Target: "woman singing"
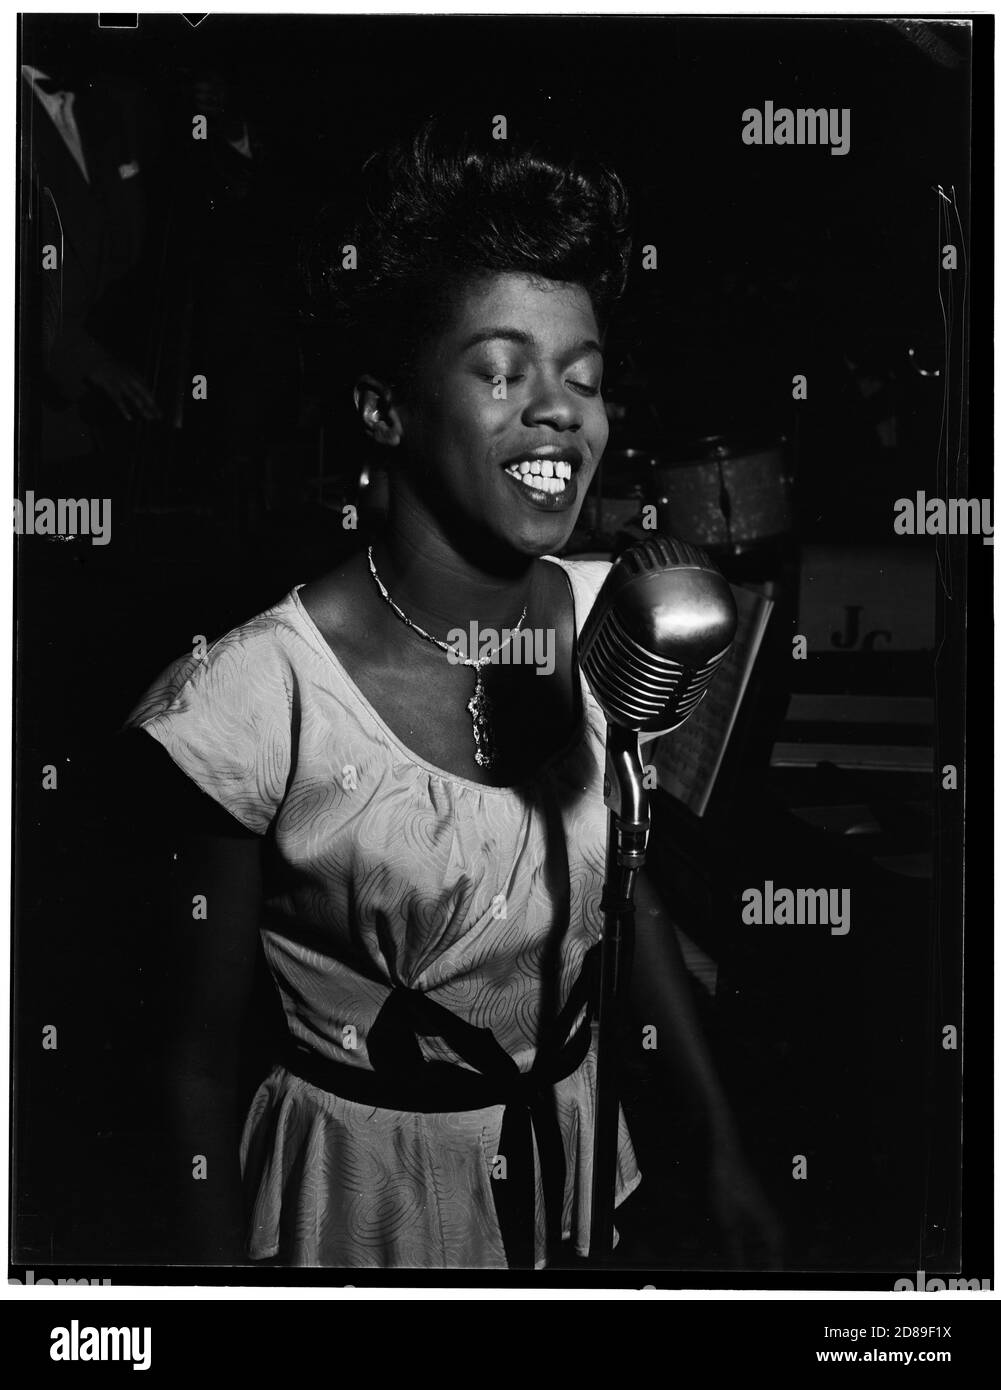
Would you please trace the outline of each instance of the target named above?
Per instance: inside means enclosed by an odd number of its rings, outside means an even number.
[[[602,715],[577,666],[576,640],[608,564],[553,558],[566,545],[607,440],[601,344],[630,256],[624,192],[616,176],[488,141],[481,149],[429,129],[367,167],[366,214],[351,230],[326,242],[312,292],[334,303],[353,336],[356,411],[390,474],[389,517],[373,544],[194,655],[174,662],[130,717],[214,805],[204,833],[172,847],[177,926],[170,946],[184,982],[169,1047],[178,1165],[202,1155],[210,1181],[189,1182],[184,1202],[193,1260],[267,1260],[297,1266],[457,1269],[542,1268],[564,1241],[587,1254],[596,1059],[588,1020],[605,846]],[[726,1105],[696,1023],[673,933],[648,882],[639,887],[633,999],[638,1020],[657,1026],[661,1053],[687,1079],[705,1114],[717,1207],[728,1231],[767,1237],[770,1217],[741,1159]],[[236,1080],[258,931],[284,1012],[288,1042],[243,1115]],[[631,1142],[620,1118],[617,1202],[640,1182]],[[536,656],[504,660],[506,647]]]

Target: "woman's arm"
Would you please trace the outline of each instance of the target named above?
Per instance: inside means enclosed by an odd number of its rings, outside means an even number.
[[[702,1114],[712,1143],[736,1141],[735,1123],[712,1058],[696,1008],[675,931],[660,894],[647,869],[638,874],[635,893],[636,921],[634,961],[630,981],[630,1004],[640,1026],[656,1026],[657,1054],[663,1065],[677,1076]]]
[[[630,981],[630,1002],[635,1018],[643,1026],[651,1024],[657,1028],[657,1055],[663,1066],[677,1076],[704,1117],[709,1138],[712,1198],[716,1214],[727,1235],[731,1258],[737,1263],[746,1263],[751,1243],[764,1247],[766,1263],[777,1264],[781,1238],[778,1224],[743,1157],[736,1124],[711,1055],[693,999],[675,931],[660,894],[647,871],[638,875],[635,896],[636,915],[635,952]]]
[[[149,1178],[166,1210],[170,1258],[183,1263],[244,1263],[245,1221],[238,1150],[242,1126],[240,1064],[253,987],[261,903],[261,841],[185,777],[155,740],[140,730],[120,734],[117,749],[121,807],[129,820],[121,832],[131,854],[136,892],[133,920],[148,923],[157,935],[148,946],[136,946],[151,970],[152,1016],[142,1035],[151,1057],[157,1128]],[[136,813],[136,787],[142,788],[142,812]]]
[[[168,940],[164,945],[167,983],[161,1068],[168,1121],[166,1176],[175,1199],[177,1254],[185,1263],[244,1263],[245,1216],[239,1162],[239,1146],[243,1117],[240,1105],[240,1061],[252,991],[261,898],[260,840],[203,834],[178,845],[170,866]]]

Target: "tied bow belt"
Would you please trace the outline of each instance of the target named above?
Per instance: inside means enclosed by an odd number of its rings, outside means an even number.
[[[425,1113],[452,1113],[504,1104],[499,1153],[506,1159],[506,1176],[492,1181],[495,1207],[509,1268],[535,1267],[535,1173],[533,1132],[539,1155],[548,1242],[553,1249],[561,1239],[566,1172],[563,1142],[554,1110],[552,1084],[572,1074],[582,1064],[591,1044],[590,1023],[597,991],[600,946],[589,949],[578,978],[558,1016],[542,1035],[531,1070],[523,1073],[489,1030],[472,1026],[422,992],[399,986],[392,988],[366,1039],[371,1071],[326,1059],[289,1036],[281,1060],[290,1073],[336,1096],[378,1108]],[[441,1038],[468,1066],[423,1059],[417,1036]],[[582,1008],[587,1010],[579,1028],[570,1033]]]

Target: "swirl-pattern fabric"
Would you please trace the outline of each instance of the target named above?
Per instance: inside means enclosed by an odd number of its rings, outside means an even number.
[[[203,656],[176,660],[152,687],[128,720],[160,742],[180,768],[248,829],[272,837],[283,868],[282,887],[265,903],[261,938],[292,1035],[317,1053],[345,1065],[368,1069],[367,1034],[393,985],[429,992],[439,1004],[493,1035],[524,1072],[532,1066],[541,1025],[564,1004],[588,950],[600,937],[606,825],[603,795],[605,719],[581,675],[582,719],[569,740],[526,785],[501,788],[482,786],[432,766],[408,751],[359,690],[307,613],[296,589],[269,610],[228,633]],[[244,1127],[240,1158],[252,1216],[246,1254],[299,1266],[406,1268],[506,1268],[493,1195],[503,1106],[446,1115],[379,1110],[334,1096],[276,1065],[255,1093]],[[580,1068],[553,1088],[566,1159],[562,1236],[587,1254],[596,1058],[593,1047]],[[609,567],[604,561],[551,560],[563,568],[572,590],[578,634]],[[617,1202],[640,1182],[633,1148],[620,1114]],[[425,1058],[463,1064],[441,1039],[420,1038]],[[537,1194],[536,1266],[545,1264],[545,1219]]]

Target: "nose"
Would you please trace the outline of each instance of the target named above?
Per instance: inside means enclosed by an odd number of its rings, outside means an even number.
[[[527,425],[546,425],[559,432],[572,431],[580,428],[583,421],[581,398],[570,391],[558,375],[546,373],[540,375],[535,389],[525,410],[524,419]]]

